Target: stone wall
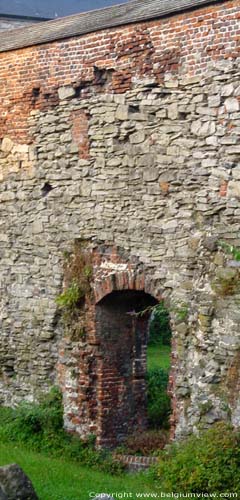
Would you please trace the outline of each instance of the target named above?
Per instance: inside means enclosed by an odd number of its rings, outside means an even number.
[[[114,291],[133,290],[145,292],[157,300],[163,297],[171,315],[173,338],[170,389],[172,397],[172,425],[177,437],[222,419],[230,420],[237,426],[240,420],[239,379],[240,320],[239,307],[239,263],[218,242],[240,246],[239,229],[240,166],[239,162],[240,102],[239,61],[231,50],[237,36],[235,32],[224,52],[227,57],[206,62],[201,51],[197,54],[194,75],[184,74],[183,56],[176,70],[172,66],[162,70],[161,77],[145,66],[146,60],[152,61],[145,46],[141,57],[135,57],[136,45],[124,61],[132,60],[131,73],[125,88],[120,78],[115,89],[108,73],[96,73],[96,67],[91,67],[96,79],[80,84],[71,75],[75,55],[65,51],[67,44],[79,43],[75,40],[20,51],[15,83],[1,88],[2,114],[0,173],[1,230],[0,234],[1,310],[2,329],[0,353],[1,363],[0,392],[2,404],[15,404],[24,399],[32,400],[58,382],[63,389],[66,427],[83,435],[93,431],[103,438],[106,388],[107,377],[95,317],[100,300]],[[92,294],[84,309],[86,338],[72,338],[66,330],[56,300],[66,283],[66,261],[73,248],[73,243],[82,240],[88,254],[93,257]],[[237,3],[228,2],[188,14],[190,18],[215,19],[222,11],[228,27],[226,10],[233,11]],[[44,93],[42,81],[36,86],[36,69],[28,68],[33,80],[25,84],[28,55],[34,51],[42,57],[42,70],[38,74],[53,91]],[[50,59],[57,46],[66,53],[67,62],[59,66],[59,86],[57,90],[53,69],[45,69],[46,53]],[[2,54],[1,79],[10,61],[17,57],[17,53]],[[182,15],[160,21],[165,25],[187,17]],[[103,53],[102,67],[111,67]],[[122,34],[132,27],[114,30]],[[198,75],[202,57],[204,72]],[[154,22],[146,24],[153,30]],[[69,67],[69,79],[64,72]]]

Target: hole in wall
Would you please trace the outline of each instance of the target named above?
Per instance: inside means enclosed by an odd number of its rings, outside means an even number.
[[[53,188],[50,183],[46,182],[42,188],[41,191],[43,197],[47,196],[48,194]]]
[[[79,98],[81,95],[82,91],[86,90],[89,91],[90,87],[92,84],[93,83],[92,80],[84,80],[86,81],[81,81],[74,85],[75,94],[75,98]]]
[[[32,92],[32,102],[33,106],[36,104],[40,96],[40,87],[33,87]]]
[[[179,119],[182,120],[186,120],[188,113],[186,112],[179,112]]]
[[[32,96],[35,98],[39,97],[40,93],[40,88],[38,87],[34,87],[32,90]]]
[[[139,105],[129,105],[129,113],[135,113],[139,112],[140,108]]]
[[[112,68],[99,68],[96,66],[94,66],[94,84],[97,85],[104,86],[110,83],[111,83],[113,74],[116,71]]]

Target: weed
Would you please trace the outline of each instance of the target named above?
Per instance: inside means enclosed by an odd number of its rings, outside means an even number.
[[[57,297],[56,302],[60,308],[65,309],[63,308],[72,309],[77,306],[80,302],[84,295],[83,292],[80,287],[76,281],[73,281],[70,285],[62,294]]]
[[[218,246],[224,250],[227,253],[232,255],[236,261],[240,261],[240,249],[223,241],[219,241],[218,244]]]
[[[91,261],[91,255],[87,253],[82,241],[75,241],[72,254],[67,253],[64,266],[64,274],[65,288],[63,292],[57,297],[56,302],[61,310],[63,311],[63,318],[65,326],[65,332],[72,340],[76,341],[84,337],[86,332],[85,321],[85,303],[86,297],[90,297],[91,293],[91,282],[93,271]]]

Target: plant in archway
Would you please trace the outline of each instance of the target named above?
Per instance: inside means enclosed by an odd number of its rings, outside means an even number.
[[[92,270],[91,255],[84,249],[83,242],[76,240],[74,244],[73,252],[66,255],[64,266],[64,275],[65,287],[62,293],[57,297],[56,302],[61,310],[63,311],[63,318],[65,325],[65,329],[68,335],[70,335],[72,339],[76,339],[85,335],[85,320],[84,309],[86,297],[91,295],[91,286]]]

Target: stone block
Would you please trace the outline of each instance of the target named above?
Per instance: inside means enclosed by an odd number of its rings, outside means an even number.
[[[169,119],[172,120],[176,120],[178,117],[178,107],[177,103],[173,103],[169,105],[167,110],[168,116]]]
[[[117,120],[124,121],[128,119],[128,106],[126,105],[120,104],[117,109],[116,111],[116,115],[115,115]]]
[[[6,496],[1,487],[0,488],[0,500],[8,500]]]
[[[233,179],[240,180],[240,165],[232,169],[232,175]]]
[[[7,499],[8,500],[39,500],[36,494],[31,481],[20,467],[16,464],[12,464],[6,466],[0,467],[0,486]]]
[[[238,99],[233,97],[230,97],[225,100],[225,107],[227,112],[230,113],[238,112],[240,108],[240,105]]]
[[[201,120],[196,120],[198,121],[194,121],[191,126],[191,132],[195,135],[201,137],[206,137],[214,134],[216,129],[216,127],[215,122],[211,121],[202,122]]]
[[[210,108],[215,107],[219,107],[221,102],[220,95],[218,94],[214,94],[216,95],[209,96],[208,99],[208,105]]]
[[[233,197],[240,198],[240,181],[231,181],[228,183],[228,187],[227,194],[229,197]]]
[[[130,143],[133,144],[138,144],[144,142],[145,138],[145,134],[143,130],[140,130],[134,133],[130,136]]]
[[[143,180],[147,182],[151,182],[157,180],[159,176],[159,169],[158,169],[154,167],[151,167],[145,170],[144,169],[143,176]]]
[[[234,145],[228,148],[227,151],[228,154],[234,154],[239,155],[240,153],[240,144],[238,145]]]
[[[15,200],[15,193],[8,191],[4,191],[4,192],[0,194],[0,202],[9,202]]]
[[[223,85],[221,92],[221,96],[226,97],[227,97],[231,96],[234,92],[234,87],[232,83],[227,84]]]
[[[74,88],[71,86],[63,86],[58,89],[58,95],[60,100],[64,100],[69,99],[74,97],[76,93]]]
[[[4,137],[2,141],[1,148],[2,151],[6,153],[10,153],[12,150],[14,146],[14,145],[13,141],[9,138],[8,137]]]

